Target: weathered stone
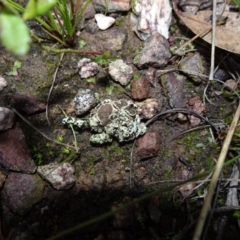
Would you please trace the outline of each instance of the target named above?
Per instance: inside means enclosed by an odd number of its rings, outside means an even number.
[[[185,106],[185,96],[183,90],[183,89],[185,82],[185,77],[176,73],[172,72],[171,72],[161,76],[161,83],[164,90],[164,92],[168,97],[169,103],[172,108],[181,108]]]
[[[149,82],[143,74],[138,80],[135,80],[131,82],[131,91],[133,99],[140,100],[145,99],[149,97],[150,89]]]
[[[120,83],[122,85],[127,85],[131,79],[133,74],[133,70],[132,70],[131,66],[130,66],[125,63],[124,63],[122,59],[119,59],[112,62],[109,64],[109,73],[112,78],[116,81]]]
[[[115,12],[129,11],[131,7],[130,6],[130,0],[120,0],[122,1],[116,0],[107,1],[105,0],[95,0],[94,3],[94,4],[96,11],[101,12],[106,12],[110,13]]]
[[[25,137],[22,131],[18,125],[15,125],[14,128],[0,133],[0,164],[5,168],[10,170],[28,173],[32,173],[36,171],[36,166],[32,160],[25,140]]]
[[[74,98],[73,102],[74,108],[76,115],[81,115],[87,112],[94,106],[95,106],[98,101],[97,100],[94,95],[94,94],[90,89],[80,88],[77,94]]]
[[[18,93],[14,95],[13,100],[13,106],[18,110],[27,114],[27,115],[31,115],[37,113],[39,113],[45,111],[46,107],[46,104],[44,103],[35,96],[28,93]]]
[[[154,33],[159,33],[162,35],[166,38],[168,38],[169,34],[169,27],[171,22],[172,10],[169,0],[143,0],[139,1],[134,1],[133,8],[133,12],[131,16],[131,21],[134,25],[133,29],[140,39],[145,40]]]
[[[194,105],[196,101],[200,100],[202,98],[200,96],[196,96],[194,97],[193,97],[188,100],[188,104],[191,106],[193,106]]]
[[[149,156],[156,155],[160,148],[161,140],[159,134],[155,132],[147,132],[144,136],[139,138],[137,142],[138,142],[137,154],[142,157],[144,157]]]
[[[79,60],[77,66],[79,70],[79,74],[81,77],[82,78],[88,78],[94,76],[98,73],[99,69],[98,68],[98,64],[94,62],[90,61],[92,60],[87,58],[83,58]]]
[[[0,91],[4,90],[2,89],[5,88],[7,86],[7,82],[4,78],[0,76]]]
[[[0,130],[6,130],[12,128],[13,125],[15,121],[15,116],[13,111],[9,109],[4,107],[0,107]]]
[[[160,68],[166,65],[171,56],[171,54],[169,50],[169,44],[166,38],[161,35],[162,34],[156,33],[145,40],[144,47],[141,52],[136,55],[133,61],[136,66],[141,69],[151,67],[156,68]]]
[[[4,175],[0,170],[0,189],[2,188],[4,181],[5,183],[6,175]]]
[[[5,182],[2,194],[2,198],[4,203],[14,212],[20,214],[24,214],[29,211],[30,211],[32,207],[42,199],[43,195],[44,186],[44,182],[39,176],[35,174],[34,175],[17,173],[12,172],[8,176],[7,180]]]
[[[76,180],[76,178],[74,174],[75,172],[75,168],[69,163],[63,163],[53,162],[47,165],[39,166],[37,170],[38,173],[49,182],[50,182],[53,187],[58,190],[61,190],[68,189],[71,187],[72,187]]]
[[[94,37],[98,43],[97,46],[99,45],[100,49],[108,50],[113,51],[119,51],[123,49],[123,45],[127,38],[127,31],[123,28],[118,27],[114,27],[105,31],[103,31],[96,33]]]
[[[199,83],[202,81],[202,77],[197,74],[203,74],[204,69],[201,57],[199,53],[195,53],[194,55],[187,57],[186,57],[180,61],[179,68],[185,72],[194,82]]]
[[[135,106],[136,104],[138,107],[138,113],[142,119],[149,119],[153,117],[158,112],[159,112],[160,107],[158,102],[157,99],[151,98],[149,98],[142,102],[135,102]]]
[[[94,18],[94,16],[96,13],[94,6],[92,2],[92,0],[88,5],[84,12],[83,13],[82,18],[86,19],[86,20]]]

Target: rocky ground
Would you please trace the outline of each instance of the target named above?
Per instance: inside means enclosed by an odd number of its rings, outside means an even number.
[[[115,20],[114,25],[105,31],[101,30],[94,19],[95,9],[90,7],[85,13],[86,22],[79,29],[79,34],[75,40],[77,49],[80,41],[85,41],[86,45],[82,50],[91,52],[87,54],[66,53],[62,55],[49,52],[40,48],[38,44],[33,42],[29,54],[24,57],[17,57],[9,53],[1,45],[0,68],[0,162],[1,212],[2,239],[67,239],[170,239],[176,237],[180,239],[190,239],[207,190],[207,182],[201,185],[195,181],[178,187],[171,185],[188,179],[213,168],[218,157],[225,130],[231,122],[236,105],[236,95],[218,82],[211,83],[206,90],[209,67],[209,45],[200,41],[193,44],[194,50],[179,56],[170,51],[178,47],[184,37],[191,37],[192,33],[179,23],[174,15],[171,22],[169,36],[150,32],[147,39],[144,34],[132,30],[129,1],[122,1],[122,8],[110,14]],[[217,235],[216,226],[221,214],[214,214],[207,237],[212,240]],[[221,66],[215,76],[223,81],[230,79],[229,70]],[[236,239],[237,230],[231,222],[225,232],[229,239]],[[224,205],[227,190],[223,186],[217,198],[217,207]],[[123,206],[121,211],[102,218],[97,217]],[[31,27],[38,35],[43,34],[39,26],[32,22]],[[223,178],[229,178],[231,169],[224,169]],[[231,88],[237,87],[237,81],[232,80],[226,83],[231,84]],[[48,96],[52,83],[53,87],[48,101]],[[56,78],[53,84],[53,77],[56,72]],[[58,235],[67,230],[64,236]],[[219,50],[219,55],[225,53]],[[199,180],[206,179],[207,175]],[[61,121],[65,118],[65,124]]]

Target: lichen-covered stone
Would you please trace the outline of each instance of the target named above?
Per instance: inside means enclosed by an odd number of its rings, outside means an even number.
[[[107,142],[111,142],[114,137],[120,142],[132,140],[146,132],[146,128],[145,124],[140,122],[140,118],[137,112],[136,107],[133,102],[123,99],[117,101],[113,101],[109,99],[105,99],[91,112],[89,120],[89,125],[92,131],[98,133],[91,136],[90,141],[94,143],[102,144]]]
[[[97,102],[97,100],[94,95],[90,89],[88,89],[81,88],[78,92],[76,96],[75,96],[73,101],[74,105],[74,108],[76,115],[81,115],[89,111]]]
[[[45,179],[49,182],[50,182],[53,187],[58,190],[64,190],[68,189],[73,186],[76,180],[76,178],[74,174],[75,173],[75,169],[71,164],[67,162],[63,163],[54,162],[47,165],[39,166],[37,170],[38,173]]]
[[[99,71],[98,64],[94,62],[90,61],[92,60],[87,58],[83,58],[81,59],[80,59],[77,66],[79,70],[79,74],[81,77],[82,78],[88,78],[96,75]]]

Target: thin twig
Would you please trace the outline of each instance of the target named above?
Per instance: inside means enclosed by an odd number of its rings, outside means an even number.
[[[73,146],[67,144],[61,143],[57,141],[52,139],[38,129],[33,125],[25,118],[15,109],[13,108],[11,109],[25,122],[37,132],[42,135],[42,136],[48,140],[57,144],[60,145],[76,150],[77,149]]]
[[[48,94],[46,108],[46,118],[49,125],[50,125],[50,122],[48,116],[48,111],[49,101],[54,85],[56,78],[59,68],[59,67],[61,64],[62,60],[64,56],[64,53],[61,53],[59,62],[57,67],[54,73],[53,78],[52,84]]]

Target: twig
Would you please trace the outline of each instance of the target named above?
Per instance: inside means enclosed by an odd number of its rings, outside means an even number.
[[[221,152],[219,156],[218,161],[211,180],[207,196],[206,197],[204,204],[200,213],[197,225],[194,234],[193,240],[199,240],[201,236],[202,230],[209,210],[214,192],[224,163],[233,135],[239,119],[240,115],[240,104],[239,104],[236,112],[228,132],[225,140],[223,144]]]
[[[62,146],[70,148],[75,150],[77,149],[73,146],[67,144],[61,143],[57,141],[52,139],[38,129],[33,125],[25,118],[15,109],[13,108],[11,109],[25,122],[31,127],[45,138],[50,141]]]
[[[50,125],[50,122],[48,116],[48,111],[49,101],[54,85],[56,78],[59,68],[59,67],[61,64],[62,60],[64,56],[64,53],[61,53],[59,62],[57,67],[54,73],[53,78],[52,84],[48,94],[46,108],[46,118],[49,125]]]

